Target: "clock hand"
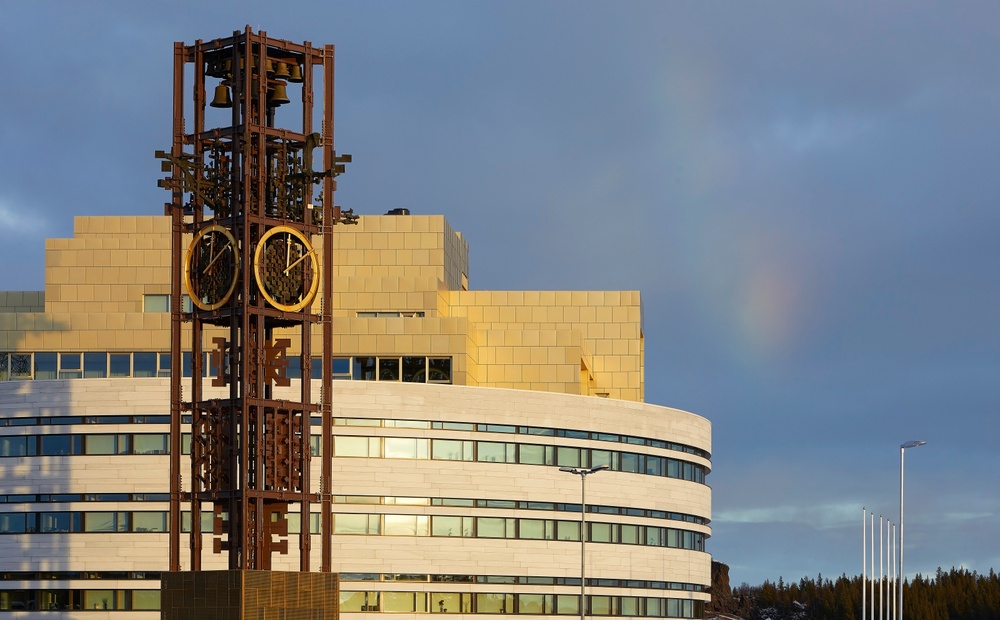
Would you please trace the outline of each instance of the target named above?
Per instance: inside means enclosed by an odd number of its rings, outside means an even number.
[[[221,258],[224,253],[225,247],[222,252],[221,250],[217,255],[215,255],[205,268],[207,272],[219,258]],[[214,244],[214,239],[213,242]]]
[[[307,258],[316,251],[313,249],[299,257],[296,261],[292,263],[284,270],[284,274],[287,275],[291,269]]]

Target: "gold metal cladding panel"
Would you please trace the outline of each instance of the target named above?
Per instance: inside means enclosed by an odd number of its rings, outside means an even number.
[[[163,573],[161,584],[161,620],[256,620],[261,618],[279,620],[336,620],[339,616],[339,583],[337,574],[266,571],[225,570],[213,571]]]

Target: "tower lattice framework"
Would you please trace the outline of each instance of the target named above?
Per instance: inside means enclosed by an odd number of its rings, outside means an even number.
[[[270,570],[274,553],[288,553],[297,538],[300,571],[310,571],[310,508],[320,506],[321,572],[331,571],[332,375],[329,361],[316,368],[314,359],[329,360],[332,345],[332,229],[336,223],[352,223],[357,219],[333,204],[335,180],[351,157],[335,155],[333,140],[334,47],[278,40],[247,27],[227,38],[174,45],[173,140],[170,151],[157,153],[168,176],[159,184],[172,192],[165,211],[172,217],[171,342],[170,571],[182,570],[182,527],[189,530],[189,570],[202,570],[203,542],[209,532],[213,552],[227,554],[229,569]],[[317,456],[310,449],[311,429],[319,424],[321,440]],[[299,534],[289,534],[288,515],[300,514]],[[321,458],[320,481],[311,480],[311,460]],[[312,336],[322,331],[322,351],[313,351]],[[315,395],[311,378],[321,378],[321,394]],[[186,433],[190,434],[190,457],[182,452]],[[203,531],[203,517],[211,515],[211,531]],[[189,505],[190,521],[181,518]]]

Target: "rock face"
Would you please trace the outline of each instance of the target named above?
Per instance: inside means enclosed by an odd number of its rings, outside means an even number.
[[[729,575],[729,569],[728,565],[713,560],[711,567],[711,580],[712,584],[710,589],[711,601],[707,607],[707,611],[730,613],[735,611],[735,602],[733,598]]]

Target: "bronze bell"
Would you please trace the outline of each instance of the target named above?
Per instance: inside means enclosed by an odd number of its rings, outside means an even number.
[[[228,86],[224,84],[219,84],[215,90],[215,95],[210,105],[211,107],[218,108],[231,108],[233,104]]]
[[[284,104],[290,103],[290,100],[287,95],[286,90],[286,84],[283,82],[277,82],[268,99],[268,105],[272,107],[277,107]]]
[[[288,81],[292,83],[303,83],[303,78],[301,68],[297,63],[293,63],[289,69]]]
[[[273,77],[277,79],[288,79],[290,76],[287,63],[279,61],[280,62],[275,63],[275,69]]]

